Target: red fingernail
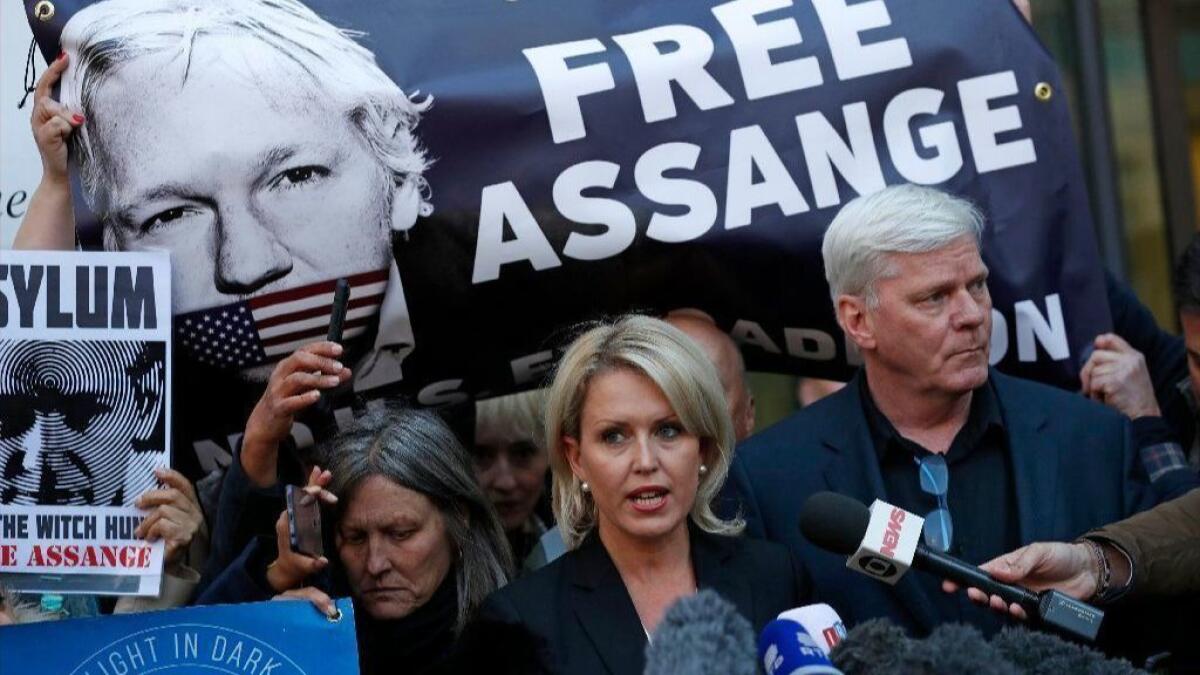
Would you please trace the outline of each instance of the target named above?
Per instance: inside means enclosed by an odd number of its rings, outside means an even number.
[[[86,120],[85,116],[81,114],[75,114],[71,117],[73,122],[78,125],[82,125]]]
[[[57,62],[63,60],[66,56],[66,52],[61,50],[59,54],[56,58]]]

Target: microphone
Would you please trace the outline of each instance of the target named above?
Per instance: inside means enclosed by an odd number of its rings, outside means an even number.
[[[1106,655],[1086,646],[1068,642],[1054,635],[1017,626],[1005,628],[991,638],[991,644],[1001,657],[1008,660],[1022,672],[1063,673],[1104,673],[1108,675],[1131,675],[1147,672],[1133,667],[1129,662],[1122,659],[1109,659]]]
[[[731,604],[709,588],[677,600],[666,612],[646,649],[646,663],[643,675],[756,675],[754,634],[751,625]]]
[[[787,619],[776,619],[767,624],[759,638],[758,654],[767,675],[843,675],[841,671],[834,667],[826,653],[800,623]]]
[[[826,603],[808,605],[788,610],[780,614],[777,618],[793,621],[799,624],[807,634],[813,638],[820,649],[828,656],[831,650],[844,639],[847,633],[845,626],[837,612]]]
[[[902,629],[885,618],[876,618],[861,622],[849,631],[847,637],[830,655],[831,661],[846,675],[895,675],[905,673],[904,667],[915,644]]]
[[[963,585],[976,587],[988,594],[999,596],[1007,603],[1017,603],[1044,624],[1089,641],[1096,639],[1104,612],[1055,590],[1047,590],[1039,594],[1018,586],[999,582],[978,567],[929,548],[919,540],[924,519],[877,499],[869,509],[855,499],[832,492],[821,492],[813,495],[806,501],[801,512],[800,529],[808,540],[829,551],[850,556],[846,564],[848,568],[894,585],[911,566]]]

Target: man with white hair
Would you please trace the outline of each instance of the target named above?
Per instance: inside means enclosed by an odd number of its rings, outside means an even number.
[[[933,575],[908,574],[894,586],[872,582],[846,568],[845,558],[822,550],[803,539],[796,525],[806,497],[829,489],[870,504],[876,497],[924,518],[925,545],[976,564],[1035,540],[1071,540],[1089,529],[1148,507],[1154,502],[1125,418],[1079,396],[990,371],[988,359],[992,307],[980,245],[984,219],[966,200],[930,188],[902,184],[851,201],[836,215],[825,236],[822,252],[837,320],[862,354],[864,369],[843,389],[741,444],[731,474],[732,489],[748,520],[748,532],[790,545],[819,600],[830,603],[850,625],[875,617],[887,617],[915,633],[925,633],[941,622],[966,621],[991,634],[1003,621],[962,599],[942,594]]]

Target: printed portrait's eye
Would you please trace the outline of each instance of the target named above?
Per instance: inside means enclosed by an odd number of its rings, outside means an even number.
[[[102,401],[97,395],[88,393],[78,393],[64,396],[63,406],[64,424],[75,433],[84,434],[93,421],[102,414],[111,411],[111,407]]]
[[[181,219],[188,213],[190,207],[182,206],[178,206],[162,211],[147,219],[141,224],[139,228],[141,232],[152,232],[168,226],[172,223]]]
[[[34,399],[29,396],[17,394],[0,395],[0,439],[6,439],[18,437],[27,432],[33,425],[35,418]]]
[[[279,186],[286,189],[299,186],[330,175],[330,169],[317,165],[306,165],[286,170],[277,175],[270,183],[271,187]]]

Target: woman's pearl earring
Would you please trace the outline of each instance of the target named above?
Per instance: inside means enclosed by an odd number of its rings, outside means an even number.
[[[707,474],[708,470],[707,466],[703,464],[702,464],[699,469],[699,473],[701,477]]]
[[[587,493],[590,492],[590,487],[588,483],[589,482],[583,481],[581,484],[581,488],[583,492]]]

